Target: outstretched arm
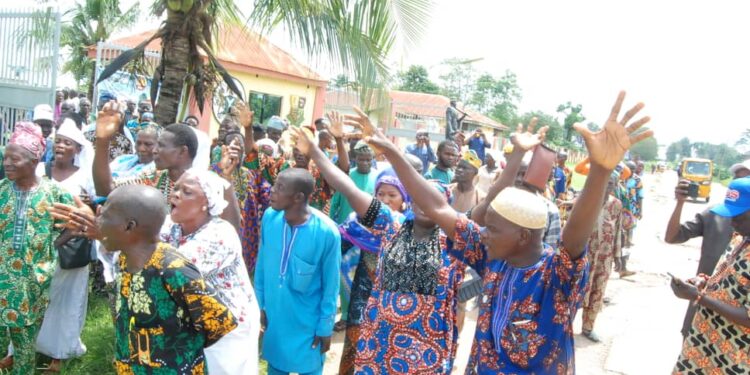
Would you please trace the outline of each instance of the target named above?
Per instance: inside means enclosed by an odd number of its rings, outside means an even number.
[[[650,130],[644,131],[634,135],[636,131],[649,121],[650,117],[644,117],[632,123],[629,121],[644,107],[643,103],[638,103],[619,120],[620,111],[625,97],[624,90],[619,95],[613,107],[609,118],[601,131],[594,133],[583,124],[576,124],[575,128],[584,138],[589,154],[591,165],[589,174],[582,191],[563,230],[562,244],[572,258],[577,259],[582,255],[586,244],[600,213],[607,183],[612,172],[631,146],[644,139],[648,138],[654,133]]]
[[[373,197],[359,189],[348,175],[342,171],[315,145],[313,140],[308,133],[297,127],[289,127],[293,137],[296,138],[296,148],[302,153],[311,158],[315,163],[324,179],[331,187],[345,196],[348,200],[352,208],[359,217],[364,217],[372,201]]]
[[[109,163],[109,151],[110,141],[119,128],[122,114],[120,111],[120,105],[114,101],[107,102],[97,116],[96,127],[96,136],[92,175],[97,195],[102,196],[108,196],[115,187]]]
[[[516,133],[511,135],[511,141],[514,146],[513,152],[509,157],[505,168],[490,188],[487,195],[483,201],[472,210],[472,219],[481,226],[485,225],[484,220],[488,206],[502,190],[513,185],[517,174],[521,166],[524,155],[530,150],[534,149],[538,145],[542,143],[549,127],[544,127],[534,134],[534,129],[537,123],[537,118],[532,118],[525,133],[523,130],[523,126],[519,123]]]
[[[354,126],[362,130],[366,142],[378,153],[384,154],[393,168],[415,204],[443,230],[449,238],[453,238],[458,217],[456,212],[447,202],[444,196],[434,189],[411,165],[405,158],[400,150],[392,143],[377,129],[373,126],[366,114],[358,108],[353,108],[359,115],[348,117],[346,124]]]

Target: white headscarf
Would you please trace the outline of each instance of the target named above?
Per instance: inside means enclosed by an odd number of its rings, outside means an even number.
[[[278,147],[278,145],[272,140],[268,138],[264,138],[257,141],[256,140],[256,145],[258,148],[259,152],[262,152],[261,149],[262,146],[270,146],[273,151],[271,157],[276,158],[279,156]]]
[[[81,147],[81,151],[75,155],[74,161],[74,165],[81,169],[91,171],[93,163],[93,148],[91,144],[84,136],[80,129],[78,129],[75,123],[72,119],[66,118],[60,126],[56,133],[56,134],[70,139],[76,143]]]
[[[221,215],[229,203],[224,198],[224,192],[229,187],[229,183],[215,173],[211,171],[195,168],[191,168],[185,172],[191,176],[195,177],[207,198],[209,213],[213,217]]]

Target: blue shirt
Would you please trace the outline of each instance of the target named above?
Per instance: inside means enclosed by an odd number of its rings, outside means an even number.
[[[555,193],[555,197],[559,196],[562,192],[563,194],[566,190],[566,176],[564,170],[558,166],[554,168],[554,176],[555,184],[554,182]]]
[[[468,141],[468,145],[469,149],[475,151],[477,155],[484,165],[485,162],[485,149],[490,147],[490,143],[485,141],[484,137],[479,137],[471,136]]]
[[[316,371],[322,368],[324,359],[319,347],[313,349],[312,344],[315,336],[326,337],[332,335],[339,290],[339,269],[341,261],[341,242],[338,228],[332,220],[316,209],[310,208],[310,216],[305,223],[292,227],[285,221],[284,212],[268,208],[263,215],[260,244],[254,280],[256,294],[260,309],[266,313],[267,327],[263,337],[262,355],[275,368],[281,371],[303,373]]]
[[[489,260],[486,247],[480,241],[481,228],[462,214],[456,222],[455,236],[452,242],[451,255],[464,262],[483,276],[482,293],[479,297],[479,313],[473,346],[472,351],[466,373],[479,374],[536,374],[573,373],[575,369],[573,327],[576,312],[581,306],[587,291],[586,287],[589,268],[585,253],[576,259],[571,259],[566,249],[561,247],[556,253],[551,247],[546,247],[537,263],[526,268],[515,268],[503,260]]]
[[[406,146],[406,153],[410,154],[415,156],[421,160],[423,165],[422,173],[427,173],[429,170],[430,163],[434,163],[438,160],[429,143],[426,147],[420,147],[416,144],[411,144]]]

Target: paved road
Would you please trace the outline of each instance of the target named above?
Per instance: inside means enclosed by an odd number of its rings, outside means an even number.
[[[678,178],[675,173],[669,171],[662,174],[644,176],[646,192],[644,207],[644,218],[636,230],[629,268],[639,273],[623,281],[614,272],[609,283],[606,295],[612,301],[598,316],[594,331],[604,340],[596,345],[582,336],[576,334],[576,351],[577,373],[582,375],[619,374],[669,374],[680,352],[681,340],[680,330],[687,303],[674,297],[669,286],[668,272],[680,277],[688,277],[694,275],[699,256],[700,238],[681,245],[669,245],[663,242],[665,228],[674,206],[673,190]],[[467,314],[467,320],[462,333],[454,373],[462,373],[468,357],[475,325],[476,310]],[[336,375],[343,345],[343,332],[334,336],[331,351],[327,358],[324,374]],[[708,207],[705,203],[688,203],[683,211],[683,221]],[[725,187],[714,183],[711,203],[721,202],[725,193]],[[581,321],[579,312],[574,330],[580,333]]]

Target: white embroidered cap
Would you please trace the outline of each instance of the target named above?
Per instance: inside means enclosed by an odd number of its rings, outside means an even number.
[[[505,189],[497,195],[490,205],[496,212],[511,222],[524,228],[533,229],[541,229],[546,227],[548,211],[547,206],[540,195],[518,188],[510,187]]]

